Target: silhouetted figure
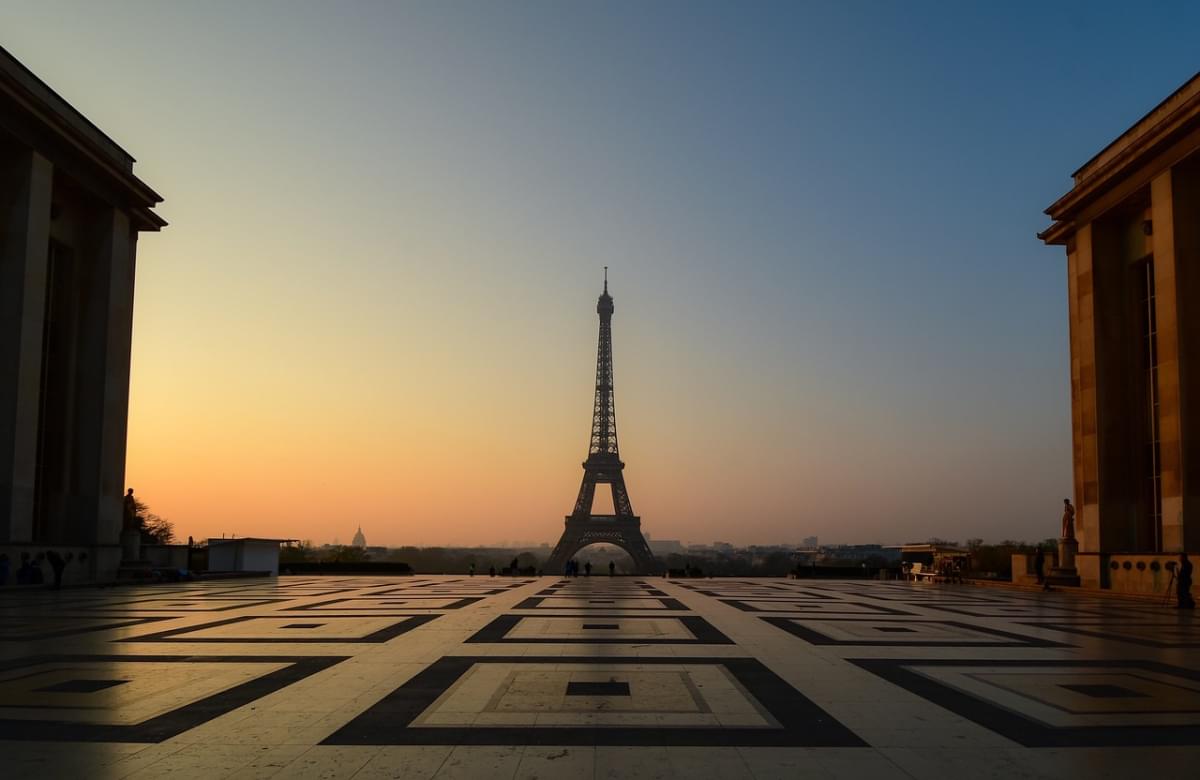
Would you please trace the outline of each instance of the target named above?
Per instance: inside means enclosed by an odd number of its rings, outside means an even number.
[[[515,557],[512,561],[511,567],[510,571],[512,576],[518,576],[519,564],[518,558]]]
[[[472,562],[469,565],[469,576],[473,577],[474,575],[475,577],[475,564],[476,563]]]
[[[615,562],[611,561],[608,564],[609,573],[610,577],[614,576],[615,572]]]
[[[44,573],[42,569],[42,562],[44,558],[44,554],[38,554],[33,560],[31,578],[31,584],[44,584]]]
[[[1195,603],[1191,593],[1193,565],[1188,558],[1186,552],[1181,552],[1180,556],[1176,582],[1177,594],[1177,609],[1195,609]]]
[[[60,589],[65,567],[73,558],[73,553],[68,553],[65,558],[56,551],[51,550],[45,553],[46,559],[49,563],[53,573],[54,581],[53,585],[54,589]]]
[[[489,566],[489,576],[491,577],[495,577],[496,575],[496,570],[494,565]]]
[[[141,524],[133,489],[129,488],[123,500],[123,528],[127,530],[130,529],[140,529]]]
[[[21,564],[18,568],[16,574],[16,585],[26,585],[31,583],[32,577],[32,567],[30,561],[30,556],[26,551],[21,554]]]
[[[590,561],[586,561],[584,565],[584,571],[586,577],[590,577],[590,573],[592,568]]]
[[[1045,557],[1043,548],[1039,545],[1037,548],[1035,556],[1034,565],[1037,580],[1038,584],[1044,584],[1044,573]]]
[[[1069,499],[1064,498],[1064,506],[1062,518],[1061,538],[1071,540],[1075,539],[1075,510]]]

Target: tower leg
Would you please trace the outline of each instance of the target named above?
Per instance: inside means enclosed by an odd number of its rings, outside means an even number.
[[[571,558],[583,545],[578,533],[574,532],[568,524],[546,563],[543,570],[544,574],[555,575],[564,575],[566,564]]]

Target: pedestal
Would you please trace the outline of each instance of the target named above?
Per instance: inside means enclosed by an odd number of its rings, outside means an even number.
[[[1049,576],[1045,577],[1048,585],[1071,586],[1077,587],[1081,584],[1075,565],[1075,560],[1078,549],[1078,542],[1074,539],[1061,537],[1058,541],[1058,565],[1051,568]]]
[[[1065,570],[1075,571],[1075,560],[1078,549],[1078,542],[1074,539],[1061,538],[1058,542],[1058,568]]]
[[[139,561],[141,557],[140,553],[141,539],[141,534],[139,530],[130,528],[126,528],[121,531],[120,538],[122,553],[122,563],[127,565]]]

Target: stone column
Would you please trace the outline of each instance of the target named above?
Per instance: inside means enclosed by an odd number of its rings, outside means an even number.
[[[1152,241],[1154,262],[1157,369],[1159,408],[1159,462],[1161,479],[1162,515],[1161,551],[1172,552],[1183,549],[1182,431],[1181,416],[1178,296],[1176,286],[1177,255],[1175,249],[1176,237],[1172,172],[1168,169],[1151,181]]]
[[[1177,330],[1173,334],[1177,343],[1179,387],[1179,422],[1181,443],[1180,466],[1182,502],[1179,547],[1166,550],[1184,549],[1193,553],[1200,551],[1200,307],[1195,304],[1200,298],[1200,160],[1194,155],[1173,167],[1170,175],[1173,224],[1172,237],[1175,261],[1173,266]],[[1160,319],[1159,330],[1163,331]]]
[[[1077,536],[1085,552],[1099,552],[1102,548],[1100,518],[1098,425],[1094,278],[1093,274],[1092,227],[1089,223],[1079,229],[1068,244],[1068,275],[1072,403],[1073,448],[1075,504],[1078,508]]]
[[[79,386],[90,390],[77,394],[75,434],[76,476],[70,512],[74,536],[100,545],[118,545],[122,526],[122,502],[126,446],[133,305],[135,240],[127,213],[103,206],[94,220],[94,232],[80,266],[86,270],[77,356]]]
[[[21,151],[0,163],[0,254],[0,542],[32,542],[43,334],[53,170],[52,163],[35,152]]]

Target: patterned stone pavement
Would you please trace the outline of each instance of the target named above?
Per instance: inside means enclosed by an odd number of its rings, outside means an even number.
[[[1072,595],[924,584],[834,581],[502,578],[500,577],[297,577],[119,589],[0,592],[0,777],[175,778],[553,778],[1036,777],[1200,776],[1200,626],[1191,615],[1150,604]]]

